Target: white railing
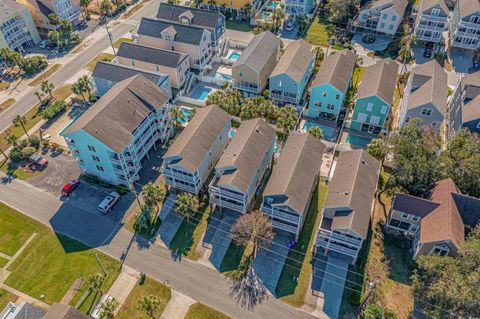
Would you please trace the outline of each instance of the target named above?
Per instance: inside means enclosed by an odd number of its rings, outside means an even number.
[[[352,249],[338,245],[334,243],[330,242],[322,241],[321,243],[320,241],[320,246],[327,249],[327,250],[331,250],[356,258],[357,256],[358,250]]]
[[[193,176],[194,175],[188,175],[174,172],[170,169],[165,169],[162,173],[166,176],[170,176],[179,178],[179,179],[194,183],[196,182]]]
[[[233,81],[233,88],[241,90],[248,91],[254,93],[259,93],[260,90],[259,89],[258,85],[243,84],[236,82],[238,81]]]
[[[273,93],[270,93],[270,98],[292,103],[296,104],[299,102],[297,98],[295,97],[291,97],[286,95]]]
[[[296,227],[282,223],[281,222],[272,220],[272,226],[275,228],[284,230],[289,232],[294,233],[296,234],[297,232],[298,227]]]
[[[228,208],[237,211],[241,212],[245,212],[245,209],[243,205],[235,204],[228,201],[222,200],[221,197],[214,193],[210,193],[210,202],[215,204],[221,207]]]

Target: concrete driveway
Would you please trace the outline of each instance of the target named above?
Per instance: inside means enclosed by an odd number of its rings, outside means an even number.
[[[425,63],[434,58],[434,55],[432,51],[432,56],[429,58],[424,57],[425,46],[422,44],[413,44],[411,48],[412,50],[414,59],[416,64],[421,64]]]
[[[386,49],[392,40],[392,37],[377,35],[375,41],[372,43],[368,44],[362,41],[363,33],[357,33],[353,36],[352,41],[355,49],[357,50],[357,46],[369,51],[382,51]]]
[[[158,230],[157,233],[166,246],[169,247],[171,243],[182,223],[184,218],[175,213],[174,206],[177,195],[173,193],[169,193],[162,206],[159,216],[161,221],[161,225]]]
[[[473,65],[473,60],[472,53],[470,52],[463,52],[459,50],[453,49],[451,49],[449,54],[455,71],[459,73],[468,73],[468,71]]]

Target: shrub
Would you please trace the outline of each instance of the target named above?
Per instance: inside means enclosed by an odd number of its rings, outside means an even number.
[[[115,189],[117,190],[115,191],[121,195],[124,195],[128,193],[129,191],[128,187],[124,185],[117,185]]]
[[[21,160],[22,158],[22,150],[20,148],[16,147],[15,147],[13,148],[12,148],[9,154],[9,157],[12,162],[17,162]]]
[[[47,140],[43,140],[42,142],[42,146],[45,147],[49,147],[50,146],[50,142]]]
[[[34,149],[38,149],[38,148],[40,144],[40,140],[38,136],[34,135],[32,135],[31,137],[30,135],[29,142],[30,146],[36,148]]]
[[[25,148],[21,150],[21,155],[23,159],[27,159],[28,158],[35,153],[36,149],[33,147],[25,147]]]
[[[42,117],[47,120],[48,120],[54,117],[58,114],[66,109],[67,105],[64,101],[58,100],[60,101],[55,101],[46,107],[42,112]]]
[[[31,75],[36,74],[45,69],[48,65],[47,59],[43,56],[34,56],[32,57],[28,57],[23,59],[21,66],[22,69],[26,74]]]
[[[18,146],[21,150],[22,149],[28,146],[29,145],[29,141],[27,139],[23,139],[19,141]]]

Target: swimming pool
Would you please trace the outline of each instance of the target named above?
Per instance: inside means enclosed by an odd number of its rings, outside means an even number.
[[[325,140],[332,141],[336,138],[336,129],[332,127],[313,122],[306,121],[303,128],[307,132],[310,127],[314,127],[316,126],[320,128],[322,130],[323,134]]]
[[[371,139],[364,137],[356,136],[349,133],[346,138],[346,143],[352,145],[357,146],[362,148],[366,148],[367,146],[371,141]]]
[[[218,79],[220,79],[226,81],[230,81],[232,80],[232,76],[226,74],[220,73],[216,73],[215,77]]]
[[[233,129],[231,129],[228,134],[229,138],[232,139],[235,135],[236,131]]]
[[[274,148],[274,154],[276,155],[277,154],[279,150],[279,146],[277,145],[275,145]]]
[[[238,60],[239,56],[240,58],[240,53],[236,52],[232,52],[229,56],[228,59],[232,61],[234,61]]]
[[[260,19],[264,20],[268,20],[270,18],[271,14],[270,12],[264,11],[262,14],[262,18]]]
[[[188,108],[182,107],[180,107],[180,109],[183,115],[183,119],[179,119],[180,124],[184,126],[187,125],[192,116],[192,110]]]
[[[205,86],[200,85],[196,87],[195,88],[191,93],[191,97],[198,100],[202,100],[202,101],[206,99],[208,95],[212,90],[212,88],[205,87]]]
[[[267,7],[273,10],[274,9],[278,6],[278,2],[272,1]]]

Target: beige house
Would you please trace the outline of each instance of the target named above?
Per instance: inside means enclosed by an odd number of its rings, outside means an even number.
[[[396,33],[397,29],[403,18],[408,2],[407,0],[373,0],[364,4],[361,8],[357,19],[354,23],[355,28],[364,30],[380,34],[392,36]]]
[[[465,228],[473,228],[480,220],[480,199],[467,196],[462,194],[450,178],[437,182],[429,197],[425,199],[401,193],[397,193],[390,212],[387,225],[389,229],[403,233],[409,237],[413,238],[412,248],[414,260],[419,255],[429,255],[433,254],[448,255],[456,255],[463,247],[465,236]]]
[[[13,50],[17,50],[26,46],[32,46],[40,42],[40,38],[30,13],[26,6],[23,5],[12,0],[0,0],[0,48],[5,48],[7,47]]]
[[[48,31],[58,28],[50,22],[49,15],[54,14],[58,15],[62,20],[66,20],[75,25],[79,23],[80,13],[81,13],[80,4],[80,0],[18,0],[27,6],[31,13],[34,21],[41,34],[47,35]]]
[[[120,47],[117,53],[117,58],[120,64],[134,67],[139,69],[168,75],[170,78],[171,86],[174,88],[179,89],[183,87],[190,74],[190,62],[187,55],[183,53],[149,47],[137,44],[123,42]]]
[[[260,95],[267,86],[268,79],[275,68],[280,56],[280,39],[270,32],[266,31],[256,35],[243,52],[238,60],[234,63],[232,68],[233,88],[243,91],[245,95],[250,96]]]
[[[209,31],[203,28],[191,25],[185,25],[170,21],[168,22],[160,20],[148,18],[142,18],[138,31],[138,43],[142,45],[179,52],[187,54],[189,58],[191,67],[203,71],[207,65],[212,61],[211,35]]]

